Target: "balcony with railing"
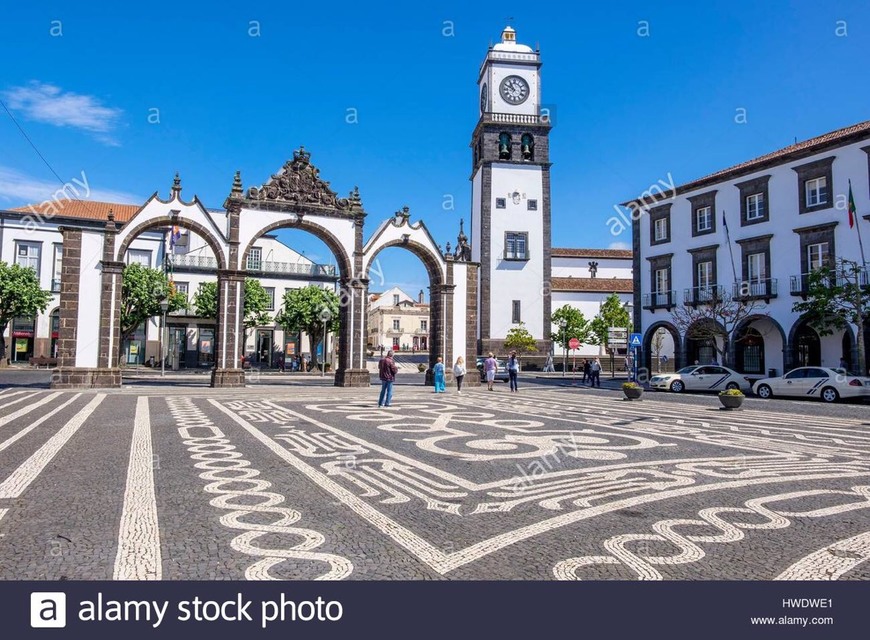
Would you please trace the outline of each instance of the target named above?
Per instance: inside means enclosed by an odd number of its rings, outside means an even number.
[[[732,295],[734,300],[742,301],[757,300],[763,300],[767,301],[778,296],[778,281],[775,277],[757,280],[738,282],[733,283]]]
[[[296,275],[313,277],[334,278],[336,274],[335,265],[329,265],[289,262],[268,261],[253,257],[249,257],[246,264],[247,271],[264,274]],[[170,256],[171,263],[174,269],[181,270],[217,271],[218,265],[216,258],[207,255],[191,254],[176,254]]]
[[[708,286],[703,286],[684,289],[683,303],[687,306],[695,307],[701,305],[710,305],[726,301],[726,292],[724,287],[720,285],[712,285]]]
[[[827,281],[831,287],[842,287],[848,284],[853,285],[857,283],[860,287],[870,287],[870,267],[864,267],[854,273],[850,272],[844,274],[841,272],[836,273],[836,277],[832,272],[827,278]],[[790,293],[794,296],[799,296],[805,299],[809,293],[810,284],[812,273],[805,273],[798,275],[794,275],[790,277]]]
[[[483,122],[493,123],[514,124],[528,124],[532,125],[537,124],[550,124],[550,117],[545,115],[525,114],[501,113],[485,113],[482,118]]]
[[[663,292],[656,292],[643,295],[642,305],[644,309],[650,310],[654,310],[663,308],[669,310],[675,306],[676,298],[676,291],[665,291]]]

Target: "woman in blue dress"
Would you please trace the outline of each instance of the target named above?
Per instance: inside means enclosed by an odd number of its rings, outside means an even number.
[[[434,379],[435,393],[441,393],[445,392],[445,368],[441,357],[438,357],[433,369],[434,373]]]

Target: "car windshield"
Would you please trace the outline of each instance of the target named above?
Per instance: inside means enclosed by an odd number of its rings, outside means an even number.
[[[677,372],[677,373],[682,374],[689,374],[693,372],[697,367],[695,366],[689,366],[683,368],[678,371]]]

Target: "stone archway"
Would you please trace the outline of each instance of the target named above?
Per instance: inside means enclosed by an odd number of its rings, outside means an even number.
[[[649,326],[644,334],[642,354],[643,360],[642,366],[652,375],[659,370],[677,370],[685,366],[682,340],[679,332],[674,325],[666,321],[658,321]],[[662,345],[657,345],[657,333],[661,328],[667,333],[662,339]],[[667,356],[667,361],[663,362],[661,356]],[[658,360],[658,363],[652,361],[654,357]]]
[[[753,315],[746,318],[735,328],[731,342],[729,360],[735,370],[742,373],[766,376],[770,369],[776,369],[777,375],[782,375],[786,366],[787,338],[785,332],[779,323],[768,315]]]
[[[219,290],[227,289],[227,296],[219,296],[219,316],[227,326],[240,327],[243,310],[240,296],[246,274],[246,260],[254,242],[267,232],[281,228],[295,228],[310,232],[324,242],[336,257],[340,274],[339,283],[341,288],[340,325],[338,340],[338,366],[335,373],[335,386],[369,386],[370,376],[365,366],[365,323],[367,283],[362,274],[362,244],[365,213],[356,187],[346,198],[340,198],[319,175],[319,170],[310,161],[310,154],[301,146],[278,172],[260,186],[243,189],[240,174],[236,173],[231,192],[224,204],[228,218],[229,261],[227,270],[219,272]],[[215,369],[215,386],[229,386],[244,376],[239,367],[243,348],[240,332],[228,332],[220,357],[226,365]]]
[[[370,279],[370,272],[380,252],[387,248],[398,247],[409,251],[421,260],[429,278],[430,302],[429,339],[428,349],[429,359],[425,384],[433,384],[432,370],[439,356],[444,361],[448,381],[452,381],[451,365],[460,354],[466,360],[467,340],[457,340],[453,330],[455,310],[454,256],[443,254],[422,221],[410,223],[409,207],[405,207],[391,219],[384,222],[367,242],[364,250],[362,271],[368,283]]]

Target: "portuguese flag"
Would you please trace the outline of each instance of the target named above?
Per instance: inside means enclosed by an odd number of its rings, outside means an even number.
[[[848,208],[849,223],[849,227],[852,228],[854,227],[855,221],[857,215],[857,211],[852,191],[851,180],[849,180]]]

